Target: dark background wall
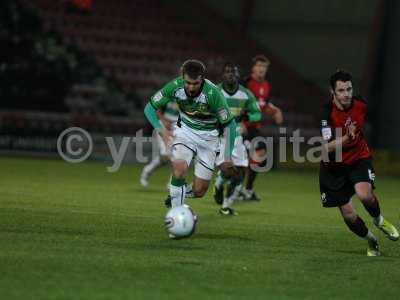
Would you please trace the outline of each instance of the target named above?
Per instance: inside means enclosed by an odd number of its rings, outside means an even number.
[[[399,120],[400,106],[400,89],[399,91],[400,83],[400,1],[387,1],[385,9],[385,21],[384,26],[385,30],[380,40],[380,50],[378,60],[378,67],[372,82],[372,92],[374,129],[373,133],[375,146],[379,148],[385,148],[394,149],[400,151],[400,124]]]
[[[400,151],[400,123],[398,118],[400,111],[399,71],[400,65],[400,1],[390,0],[351,0],[321,1],[317,0],[297,1],[284,0],[278,1],[259,0],[249,1],[218,1],[206,0],[207,4],[221,14],[231,24],[241,24],[244,31],[280,58],[307,80],[316,84],[324,90],[329,89],[328,82],[329,75],[338,68],[348,70],[353,74],[356,94],[361,94],[369,101],[369,131],[373,147]]]
[[[0,124],[13,124],[18,127],[23,122],[14,120],[13,110],[62,113],[67,115],[76,114],[85,116],[97,127],[99,123],[96,118],[119,117],[145,123],[142,108],[152,94],[171,78],[177,75],[180,64],[188,58],[193,57],[203,60],[207,66],[208,78],[216,82],[220,80],[221,67],[226,60],[239,64],[243,78],[248,75],[252,57],[256,54],[265,54],[273,61],[267,77],[273,86],[271,101],[282,108],[285,114],[285,126],[292,130],[300,128],[311,136],[319,134],[318,122],[321,103],[328,98],[328,77],[339,67],[353,73],[356,94],[361,93],[369,102],[368,134],[373,148],[400,150],[399,128],[398,77],[400,45],[399,32],[400,3],[396,0],[312,0],[300,1],[244,0],[220,1],[204,0],[192,1],[170,0],[118,0],[111,6],[108,0],[95,0],[90,10],[73,10],[63,1],[41,0],[2,0],[0,4],[0,20],[2,49],[5,54],[0,59],[0,109],[6,110],[6,117],[0,117]],[[264,128],[276,129],[266,118]],[[135,129],[139,124],[130,124]]]
[[[276,1],[255,0],[246,29],[249,34],[279,56],[305,78],[316,83],[323,88],[327,88],[327,75],[338,67],[347,69],[353,73],[356,84],[361,82],[368,51],[368,40],[369,34],[378,3],[376,0],[351,0],[321,1],[317,0],[297,1],[286,0]],[[207,0],[207,2],[222,13],[232,22],[241,22],[243,6],[242,1],[223,1],[227,5],[220,5],[220,1]]]

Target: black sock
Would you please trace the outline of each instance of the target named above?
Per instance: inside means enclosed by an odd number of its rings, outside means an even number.
[[[379,217],[381,213],[378,199],[374,196],[374,200],[372,204],[363,204],[365,208],[372,217],[375,218]]]
[[[248,190],[252,190],[253,188],[254,182],[256,178],[257,174],[258,173],[250,169],[248,171],[248,175],[247,179],[246,188]]]
[[[228,198],[232,195],[234,188],[234,184],[233,186],[231,182],[230,184],[227,185],[226,194],[226,198]]]
[[[354,233],[360,237],[364,238],[366,237],[368,233],[368,229],[365,224],[363,220],[358,216],[354,222],[345,219],[345,222],[350,230]]]

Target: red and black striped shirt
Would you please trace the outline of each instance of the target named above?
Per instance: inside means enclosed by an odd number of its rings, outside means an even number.
[[[344,136],[347,126],[356,121],[356,128],[359,133],[356,139],[345,145],[342,150],[342,164],[351,165],[358,161],[358,160],[371,157],[371,152],[369,148],[365,137],[363,127],[364,129],[365,118],[367,110],[367,105],[365,101],[358,97],[353,97],[351,106],[347,109],[341,111],[336,105],[332,98],[325,106],[321,122],[324,129],[322,130],[330,129],[332,134],[327,136],[323,133],[324,139],[333,139],[335,136],[335,129],[341,128]]]

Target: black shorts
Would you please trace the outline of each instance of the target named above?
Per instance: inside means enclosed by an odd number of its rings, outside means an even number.
[[[320,167],[319,178],[320,191],[322,204],[325,207],[336,207],[341,206],[349,202],[355,193],[354,184],[361,182],[370,182],[374,190],[374,180],[375,176],[371,158],[366,159],[361,159],[353,165],[328,166],[322,163]]]
[[[256,128],[252,127],[248,128],[247,129],[247,134],[243,136],[243,139],[247,149],[249,150],[250,144],[254,138],[262,136],[260,130]],[[262,150],[260,149],[266,150],[266,144],[263,142],[258,142],[255,146],[254,150]]]

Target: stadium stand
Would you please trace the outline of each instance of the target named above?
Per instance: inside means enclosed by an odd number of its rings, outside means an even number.
[[[5,55],[1,58],[2,67],[0,71],[1,85],[2,108],[48,111],[56,112],[101,113],[120,115],[126,115],[133,104],[127,102],[124,95],[116,82],[106,76],[93,58],[74,44],[65,42],[61,34],[55,30],[52,25],[45,20],[41,19],[35,8],[30,3],[23,1],[11,1],[7,0],[1,3],[2,7],[2,43]],[[80,90],[80,98],[71,99],[75,92]],[[106,96],[114,100],[103,103]],[[92,97],[88,97],[88,85],[91,90]]]
[[[197,22],[189,21],[191,12],[182,15],[182,11],[171,10],[166,2],[153,0],[145,1],[131,1],[123,0],[115,1],[111,9],[105,0],[97,0],[88,14],[69,13],[61,1],[37,0],[32,2],[40,9],[42,18],[62,35],[65,43],[76,45],[83,51],[94,57],[106,75],[113,77],[121,84],[123,90],[128,93],[136,93],[141,102],[145,102],[152,93],[178,72],[179,65],[187,58],[194,57],[204,60],[208,67],[209,78],[218,80],[222,63],[227,60],[237,61],[244,71],[248,69],[249,57],[258,52],[266,52],[255,41],[243,36],[234,28],[225,23],[210,9],[200,2],[200,9],[207,12],[206,23],[203,27],[204,19]],[[274,73],[276,92],[274,101],[287,111],[292,111],[302,107],[298,103],[305,99],[314,99],[322,93],[291,70],[271,54],[275,67]],[[289,126],[315,127],[313,114],[289,114],[287,119]],[[244,42],[235,52],[236,45],[229,42],[232,35]],[[213,35],[204,33],[214,26],[219,30]],[[221,43],[221,35],[225,35],[225,41]],[[296,95],[287,92],[293,90]],[[80,103],[78,98],[74,103]],[[186,10],[184,6],[179,9]]]
[[[218,81],[222,63],[228,60],[239,63],[244,76],[249,67],[249,58],[258,53],[265,53],[274,61],[271,76],[274,89],[274,102],[285,110],[286,123],[289,132],[298,128],[310,130],[310,136],[315,128],[315,111],[305,113],[302,103],[323,97],[321,91],[310,83],[304,80],[277,57],[261,46],[252,38],[243,34],[238,26],[233,26],[205,3],[199,1],[199,9],[205,14],[203,19],[198,18],[197,12],[187,10],[184,4],[176,6],[177,10],[171,9],[167,2],[151,0],[147,1],[134,1],[122,0],[114,1],[112,6],[105,0],[97,0],[90,6],[84,5],[84,9],[71,9],[71,1],[27,0],[11,1],[2,2],[10,13],[23,15],[24,20],[31,17],[33,25],[20,28],[21,41],[28,41],[28,49],[34,49],[21,60],[26,62],[25,76],[23,82],[32,88],[24,94],[17,97],[11,93],[16,90],[21,94],[22,88],[10,88],[3,90],[4,99],[13,99],[11,103],[3,102],[2,107],[14,109],[37,110],[89,115],[103,114],[110,115],[136,116],[142,119],[142,106],[153,92],[178,73],[181,62],[191,57],[202,59],[207,65],[209,78]],[[3,77],[13,83],[18,82],[13,74],[3,72]],[[40,63],[40,73],[32,78],[32,66]],[[266,134],[274,131],[273,127],[266,126]],[[238,45],[232,42],[233,38],[242,42]],[[10,33],[12,26],[17,26],[9,23]],[[16,72],[20,77],[22,72]]]

